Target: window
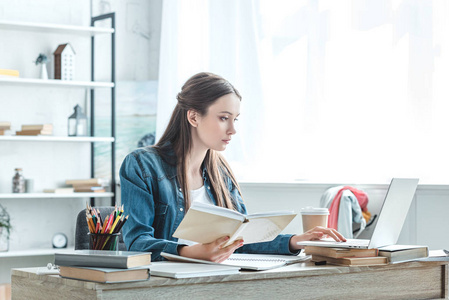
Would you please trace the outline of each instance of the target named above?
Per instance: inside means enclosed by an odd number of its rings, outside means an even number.
[[[448,183],[449,147],[446,138],[449,125],[449,91],[447,81],[449,77],[449,28],[446,13],[449,8],[448,1],[285,1],[262,0],[249,2],[227,1],[209,1],[200,14],[209,18],[200,24],[203,33],[200,37],[204,60],[199,71],[208,70],[221,75],[230,80],[243,95],[239,132],[225,154],[240,181],[290,181],[295,180],[319,182],[385,183],[392,177],[419,177],[422,183]],[[194,68],[178,57],[177,76],[182,79],[176,89],[191,75]],[[202,53],[195,46],[195,36],[183,36],[183,40],[190,40],[189,49],[177,48],[178,53]]]

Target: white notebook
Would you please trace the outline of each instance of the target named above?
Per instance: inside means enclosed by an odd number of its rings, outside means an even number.
[[[231,266],[238,267],[242,269],[251,270],[266,270],[281,267],[289,264],[306,261],[311,257],[309,256],[302,256],[274,255],[252,254],[241,254],[235,253],[231,255],[228,259],[221,263],[217,263],[209,261],[203,260],[184,257],[163,252],[161,252],[161,255],[171,261],[192,262],[204,264],[219,265]]]
[[[151,276],[158,276],[174,278],[178,279],[185,278],[203,277],[223,275],[230,275],[239,273],[239,267],[234,267],[222,265],[200,264],[196,263],[174,262],[153,262],[150,267],[150,272]]]

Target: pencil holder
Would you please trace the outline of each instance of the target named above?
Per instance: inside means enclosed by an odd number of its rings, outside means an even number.
[[[107,234],[93,233],[88,233],[89,237],[89,250],[101,250],[118,251],[118,245],[120,233]]]

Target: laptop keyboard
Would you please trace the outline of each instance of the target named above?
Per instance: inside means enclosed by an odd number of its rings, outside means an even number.
[[[330,238],[324,238],[321,240],[319,241],[331,243],[346,244],[360,246],[368,245],[369,241],[370,240],[364,239],[347,239],[347,241],[345,242],[336,242],[334,239]]]

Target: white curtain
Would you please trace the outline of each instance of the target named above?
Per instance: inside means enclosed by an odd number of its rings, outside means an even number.
[[[264,104],[263,104],[258,51],[258,42],[257,21],[254,15],[256,10],[253,1],[225,0],[214,1],[200,0],[191,0],[187,1],[163,1],[163,8],[158,95],[157,138],[161,136],[166,127],[172,111],[176,103],[176,95],[181,89],[183,83],[190,77],[198,72],[207,71],[220,75],[230,81],[244,97],[241,106],[241,113],[245,118],[244,124],[237,123],[237,134],[224,154],[232,162],[234,170],[243,170],[255,163],[263,155],[255,150],[263,146],[262,140],[264,136],[263,123]]]
[[[238,1],[216,0],[189,1],[164,1],[162,31],[157,136],[163,131],[175,102],[175,97],[181,86],[191,75],[201,71],[210,71],[223,76],[235,85],[243,95],[242,113],[236,138],[225,153],[240,180],[288,181],[293,180],[340,182],[386,182],[393,176],[420,177],[422,183],[449,183],[449,147],[446,138],[449,125],[449,83],[449,28],[448,24],[449,1],[387,0],[299,1],[242,0]]]

